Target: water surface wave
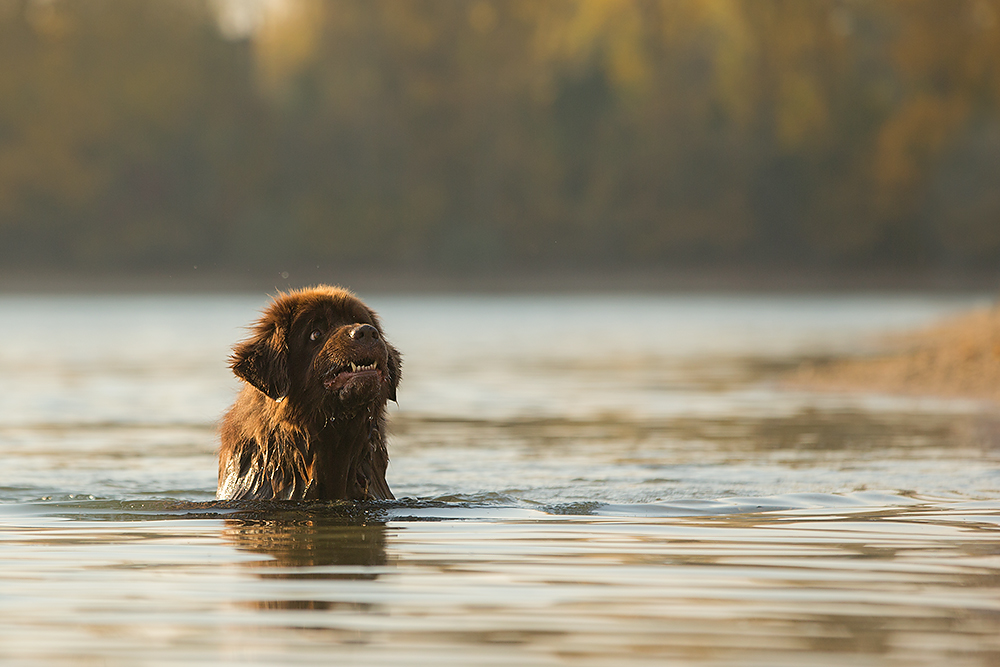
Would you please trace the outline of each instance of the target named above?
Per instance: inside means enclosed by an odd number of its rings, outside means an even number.
[[[0,373],[10,388],[0,409],[0,663],[6,665],[544,665],[991,666],[1000,664],[1000,421],[994,409],[973,402],[803,392],[783,386],[774,374],[804,358],[871,349],[879,333],[920,324],[979,301],[972,299],[906,297],[427,297],[370,299],[406,360],[398,407],[391,409],[390,483],[399,500],[375,503],[215,502],[215,423],[239,387],[224,365],[228,349],[264,302],[257,297],[0,297]]]

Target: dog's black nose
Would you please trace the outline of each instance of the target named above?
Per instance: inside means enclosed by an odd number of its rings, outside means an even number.
[[[349,330],[348,335],[353,339],[359,341],[376,340],[380,337],[378,331],[374,326],[367,324],[358,324]]]

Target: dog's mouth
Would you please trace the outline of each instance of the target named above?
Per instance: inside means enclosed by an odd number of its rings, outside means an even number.
[[[376,380],[381,381],[383,377],[383,372],[378,366],[377,361],[367,361],[363,363],[351,362],[333,370],[329,373],[323,383],[326,388],[331,391],[338,391],[354,381],[365,381]]]

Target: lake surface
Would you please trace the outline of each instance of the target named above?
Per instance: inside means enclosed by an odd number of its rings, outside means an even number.
[[[215,424],[239,388],[226,367],[227,353],[267,301],[263,296],[0,296],[0,663],[7,665],[312,665],[1000,665],[1000,414],[977,402],[807,392],[781,383],[780,373],[807,358],[872,350],[883,333],[915,327],[988,300],[973,297],[529,296],[364,296],[381,314],[389,339],[404,352],[404,377],[391,417],[389,482],[400,501],[382,503],[215,503]]]

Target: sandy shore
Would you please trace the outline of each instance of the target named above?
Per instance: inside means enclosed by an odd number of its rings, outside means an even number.
[[[792,384],[822,390],[851,391],[867,391],[987,400],[1000,404],[1000,304],[990,308],[974,311],[913,333],[887,339],[883,353],[875,356],[806,364],[790,374],[788,379]]]

